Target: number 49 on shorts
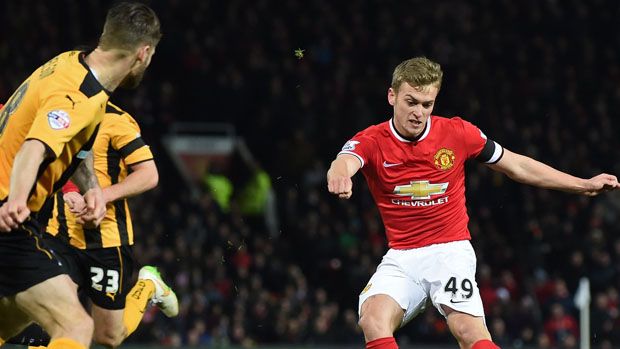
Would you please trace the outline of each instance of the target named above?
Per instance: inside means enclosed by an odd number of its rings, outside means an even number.
[[[459,285],[461,292],[461,299],[468,299],[472,297],[474,291],[472,282],[469,279],[465,278],[459,284],[456,277],[451,277],[446,284],[444,291],[452,293],[454,298],[459,290]]]

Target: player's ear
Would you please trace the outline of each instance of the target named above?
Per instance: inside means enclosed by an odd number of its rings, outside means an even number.
[[[388,94],[387,95],[389,104],[393,106],[394,106],[396,102],[397,93],[391,86],[388,90]]]
[[[146,61],[146,56],[147,58],[148,54],[147,50],[148,46],[140,46],[138,49],[138,55],[137,53],[136,59],[138,62],[142,62]]]
[[[138,49],[137,56],[137,60],[142,63],[147,62],[149,59],[151,55],[151,51],[155,49],[152,46],[148,45],[143,45],[145,46],[140,46]]]

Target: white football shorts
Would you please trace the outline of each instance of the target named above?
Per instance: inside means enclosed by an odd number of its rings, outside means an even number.
[[[468,240],[437,244],[414,249],[400,250],[391,249],[386,253],[369,282],[359,296],[358,314],[360,314],[362,305],[366,299],[373,295],[382,294],[388,295],[396,301],[405,312],[401,326],[408,322],[424,310],[429,300],[442,315],[446,315],[440,305],[445,305],[457,311],[480,317],[484,317],[484,310],[478,287],[475,280],[476,268],[476,258],[472,245]]]

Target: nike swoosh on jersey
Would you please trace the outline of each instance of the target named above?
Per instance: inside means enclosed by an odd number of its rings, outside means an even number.
[[[453,303],[454,304],[467,302],[467,300],[457,301],[455,301],[451,299],[450,302],[451,303]]]
[[[387,168],[387,167],[391,167],[399,165],[402,165],[402,163],[387,163],[385,160],[383,163],[383,166]]]

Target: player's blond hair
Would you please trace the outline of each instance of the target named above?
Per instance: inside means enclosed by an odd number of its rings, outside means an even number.
[[[440,64],[430,60],[425,57],[415,57],[402,62],[394,69],[391,85],[392,89],[397,92],[403,82],[406,82],[413,87],[423,87],[432,85],[440,89],[443,75]]]
[[[131,51],[144,44],[152,46],[156,46],[161,38],[160,22],[157,16],[153,10],[145,4],[133,2],[121,2],[110,8],[107,14],[102,34],[99,41],[99,45],[103,50],[118,49]]]

